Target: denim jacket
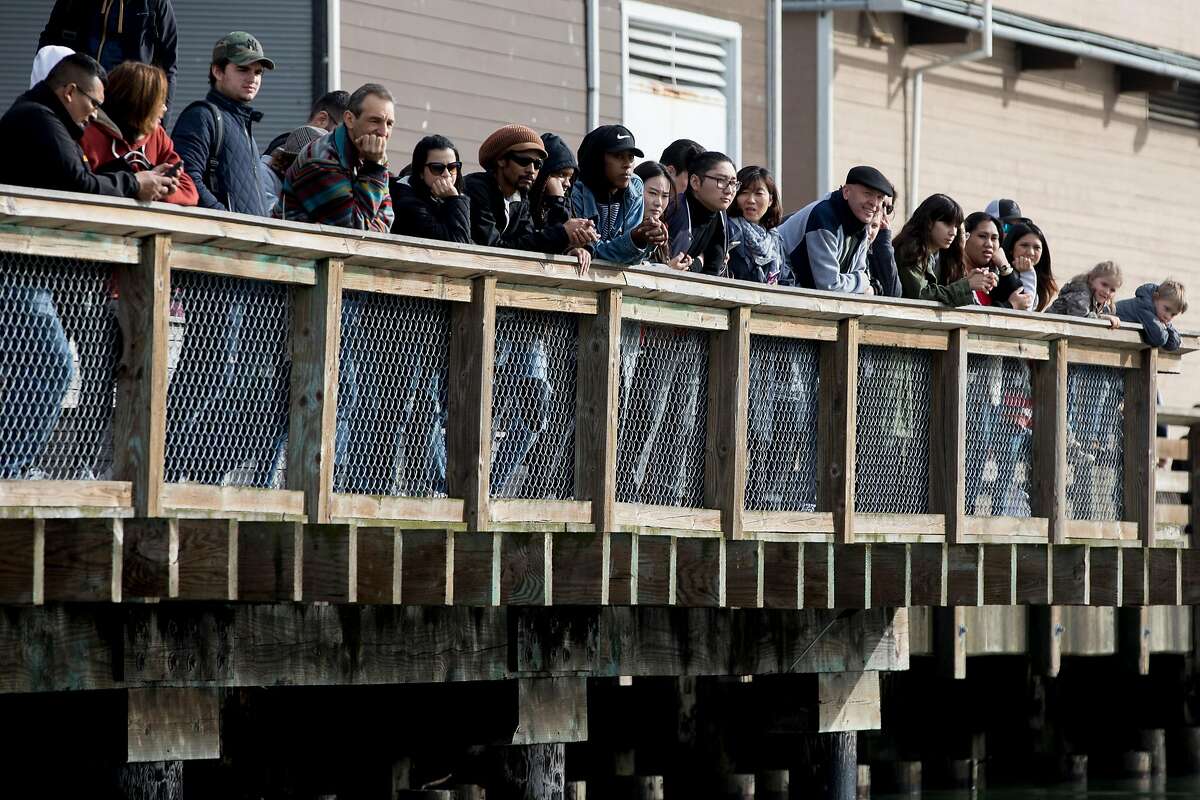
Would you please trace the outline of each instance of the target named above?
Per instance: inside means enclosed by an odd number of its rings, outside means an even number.
[[[632,175],[630,185],[621,195],[619,201],[622,208],[620,229],[610,240],[595,243],[594,254],[596,258],[619,264],[636,264],[648,256],[648,248],[639,248],[632,242],[631,233],[643,220],[643,183],[640,177]],[[573,211],[576,217],[590,219],[599,226],[597,202],[593,193],[581,180],[573,184],[571,191]]]

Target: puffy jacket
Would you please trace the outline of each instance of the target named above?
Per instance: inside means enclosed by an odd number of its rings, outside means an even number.
[[[159,124],[150,135],[131,144],[125,140],[119,126],[101,111],[96,120],[85,129],[80,145],[94,171],[110,171],[105,167],[116,166],[113,162],[120,161],[127,166],[121,167],[135,173],[147,168],[146,163],[152,168],[162,164],[175,164],[181,160],[164,128]],[[162,201],[185,206],[196,206],[198,201],[198,194],[192,178],[184,171],[179,174],[179,187]]]
[[[133,173],[95,174],[90,168],[79,143],[85,129],[74,121],[48,84],[44,81],[20,96],[0,120],[0,138],[6,150],[6,157],[0,160],[0,183],[111,196],[137,197],[138,185]]]
[[[1050,306],[1046,309],[1046,313],[1095,318],[1103,314],[1108,315],[1116,314],[1116,310],[1111,302],[1107,304],[1096,303],[1086,274],[1074,278],[1061,288],[1058,296]]]
[[[633,175],[629,186],[619,196],[617,200],[620,206],[619,226],[609,239],[598,242],[593,246],[595,257],[618,264],[634,264],[642,260],[647,254],[647,249],[636,247],[630,234],[643,221],[644,207],[644,186],[640,177]],[[571,191],[571,201],[575,217],[591,219],[599,231],[600,223],[596,197],[590,188],[581,181],[575,181]]]
[[[555,254],[564,253],[568,245],[568,236],[562,224],[548,225],[540,230],[535,229],[530,212],[528,200],[524,195],[509,205],[509,214],[505,225],[505,205],[508,201],[503,195],[494,176],[485,171],[467,176],[465,180],[466,192],[470,202],[471,229],[472,241],[481,245]]]
[[[206,185],[205,177],[208,159],[215,145],[216,131],[212,109],[202,104],[190,105],[179,117],[172,132],[175,148],[197,188],[200,206],[259,216],[268,216],[271,210],[264,207],[264,197],[257,163],[259,157],[251,126],[262,119],[262,114],[248,105],[237,102],[212,89],[205,98],[220,110],[223,118],[223,141],[214,186]]]
[[[114,0],[105,19],[101,17],[101,4],[92,0],[57,0],[39,40],[38,49],[50,45],[62,45],[95,57],[109,71],[124,61],[130,60],[154,65],[163,69],[168,79],[168,106],[172,101],[176,80],[177,58],[177,32],[175,15],[170,0]]]
[[[299,153],[284,178],[278,203],[272,211],[274,216],[290,220],[389,233],[392,227],[393,215],[388,172],[385,165],[373,162],[361,162],[344,123],[332,133],[308,144]]]
[[[733,277],[743,280],[766,284],[792,286],[795,282],[779,239],[773,231],[769,231],[743,217],[728,217],[728,237],[731,245],[728,267]]]
[[[834,191],[827,197],[812,203],[788,217],[779,227],[779,234],[797,280],[804,288],[863,294],[870,284],[867,263],[868,242],[864,232],[865,226],[853,213],[840,191]]]
[[[1171,351],[1179,349],[1181,342],[1179,334],[1172,324],[1163,324],[1157,317],[1154,305],[1154,294],[1158,288],[1157,284],[1147,283],[1137,289],[1133,298],[1120,301],[1116,304],[1116,314],[1123,321],[1140,323],[1143,329],[1142,337],[1149,345]]]
[[[470,199],[464,194],[442,199],[434,198],[422,182],[420,188],[413,186],[414,178],[410,175],[392,181],[391,186],[394,214],[392,232],[397,234],[467,244],[472,243],[471,227]]]

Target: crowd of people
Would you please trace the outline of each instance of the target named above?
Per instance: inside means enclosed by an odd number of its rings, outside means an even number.
[[[1012,200],[1000,199],[970,214],[945,193],[921,200],[906,222],[895,220],[896,188],[878,168],[858,165],[849,171],[842,186],[791,214],[784,214],[774,177],[763,166],[743,165],[688,139],[675,141],[655,160],[647,160],[630,128],[605,124],[588,133],[575,152],[555,132],[540,133],[522,124],[505,125],[485,138],[476,156],[483,171],[464,176],[462,153],[446,135],[429,135],[417,142],[408,165],[393,170],[386,151],[395,121],[394,98],[385,86],[370,82],[351,92],[331,91],[313,105],[309,120],[259,150],[252,131],[262,115],[252,105],[273,65],[257,36],[235,30],[213,47],[207,95],[182,108],[170,136],[161,124],[172,101],[174,57],[166,68],[159,48],[124,46],[108,3],[88,35],[72,29],[73,41],[62,36],[63,20],[53,18],[34,62],[31,86],[0,119],[0,138],[17,157],[0,162],[0,183],[119,196],[355,229],[570,256],[584,274],[594,258],[618,265],[650,264],[767,285],[1052,313],[1139,323],[1147,343],[1170,350],[1181,343],[1172,321],[1188,308],[1183,285],[1169,278],[1139,287],[1131,298],[1117,301],[1122,282],[1120,267],[1107,260],[1059,285],[1046,235]]]

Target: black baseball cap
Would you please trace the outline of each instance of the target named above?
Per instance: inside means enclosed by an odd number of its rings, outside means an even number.
[[[1019,206],[1016,201],[1009,199],[999,199],[991,201],[984,212],[1004,222],[1012,222],[1022,218],[1023,215]]]
[[[895,197],[895,190],[892,184],[878,169],[868,166],[855,166],[848,172],[845,182],[847,184],[857,184],[881,192],[889,197]]]
[[[632,132],[623,125],[605,125],[597,128],[588,134],[587,138],[591,141],[591,146],[595,147],[599,152],[612,153],[629,151],[641,159],[645,155],[637,146]]]

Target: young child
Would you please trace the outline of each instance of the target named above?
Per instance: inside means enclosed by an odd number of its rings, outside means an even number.
[[[1135,293],[1135,297],[1120,301],[1116,306],[1117,315],[1123,321],[1140,323],[1143,328],[1142,337],[1149,345],[1171,351],[1180,348],[1180,337],[1172,323],[1173,319],[1187,310],[1184,286],[1176,280],[1168,279],[1157,285],[1150,283],[1140,286]]]
[[[1089,272],[1077,276],[1063,286],[1058,296],[1047,309],[1047,313],[1084,317],[1106,319],[1112,328],[1119,328],[1120,322],[1113,300],[1123,281],[1119,266],[1110,260],[1096,264]]]

